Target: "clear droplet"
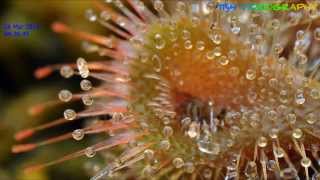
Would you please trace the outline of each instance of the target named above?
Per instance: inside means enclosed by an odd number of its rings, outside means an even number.
[[[91,106],[93,104],[93,100],[92,96],[88,95],[83,95],[81,98],[84,105],[89,106]]]
[[[262,76],[267,77],[270,75],[270,70],[271,72],[270,68],[271,67],[269,67],[265,65],[261,67],[261,72]]]
[[[282,65],[286,63],[287,61],[288,60],[284,57],[279,57],[278,59],[278,63]]]
[[[104,20],[105,21],[107,21],[111,19],[111,14],[110,13],[106,11],[102,11],[100,14],[100,18]]]
[[[297,55],[298,63],[301,65],[306,64],[308,61],[308,57],[304,54],[300,53]]]
[[[158,11],[159,11],[163,10],[164,6],[163,2],[160,0],[155,0],[153,4],[154,5],[154,9]]]
[[[89,91],[92,87],[92,85],[91,81],[87,80],[88,79],[83,79],[80,83],[80,85],[81,89],[85,91]]]
[[[213,2],[209,1],[208,3],[207,1],[206,7],[209,13],[211,13],[215,8],[215,4]]]
[[[270,87],[275,88],[277,88],[278,84],[278,80],[275,78],[271,78],[268,83],[269,83]]]
[[[181,120],[181,124],[184,126],[188,126],[191,122],[192,121],[190,117],[186,117]]]
[[[167,140],[164,140],[160,141],[160,149],[165,150],[169,150],[170,146],[170,142]]]
[[[268,111],[267,115],[270,120],[275,121],[277,120],[278,114],[276,111],[272,110],[271,110],[269,111]]]
[[[257,166],[255,162],[253,161],[249,161],[246,166],[245,171],[245,175],[249,178],[256,178],[257,174]]]
[[[247,95],[247,98],[250,103],[252,103],[256,102],[258,96],[256,92],[252,91],[249,91]]]
[[[222,40],[222,36],[218,29],[211,29],[210,36],[210,38],[214,44],[219,45],[221,44]]]
[[[182,158],[176,157],[178,158],[174,158],[172,162],[175,168],[179,169],[180,168],[184,166],[184,162]]]
[[[91,9],[87,9],[85,12],[85,16],[88,20],[92,22],[96,21],[97,17],[93,10]]]
[[[124,4],[119,0],[113,0],[114,3],[116,7],[120,8],[120,9],[124,7]]]
[[[71,67],[67,65],[63,65],[60,70],[60,75],[65,78],[69,78],[73,76],[74,75],[74,71]]]
[[[189,127],[189,129],[187,133],[190,138],[194,138],[198,136],[198,126],[196,122],[192,122]]]
[[[89,75],[89,71],[87,63],[85,60],[86,59],[80,58],[78,58],[77,61],[77,65],[79,72],[80,76],[83,78],[87,78]]]
[[[262,136],[260,138],[259,136],[258,143],[257,141],[258,146],[262,148],[267,146],[267,142],[268,142],[266,137]]]
[[[114,112],[112,115],[111,122],[115,124],[118,123],[119,123],[124,119],[124,115],[122,113]]]
[[[291,113],[287,115],[287,119],[289,123],[294,124],[295,124],[296,120],[297,119],[295,114]]]
[[[273,171],[275,171],[277,168],[276,162],[274,160],[270,160],[267,162],[267,166],[268,170]]]
[[[193,18],[192,16],[191,23],[192,21],[192,26],[195,27],[199,26],[201,21],[200,22],[200,18],[194,16]]]
[[[314,113],[310,113],[306,116],[306,120],[308,124],[313,124],[317,122],[317,117]]]
[[[284,48],[283,47],[280,43],[276,43],[274,46],[274,52],[278,55],[279,55],[283,52]]]
[[[320,41],[320,27],[317,27],[314,31],[313,36],[314,34],[314,39],[318,41]]]
[[[249,80],[254,80],[256,76],[256,71],[252,69],[248,69],[246,73],[246,78]]]
[[[146,63],[149,59],[149,56],[146,54],[141,54],[140,56],[140,60],[142,63]]]
[[[146,165],[142,171],[142,174],[147,177],[153,175],[156,171],[155,167],[154,167],[150,165]]]
[[[222,52],[221,47],[215,47],[213,50],[213,52],[214,56],[218,57],[222,55]]]
[[[187,30],[183,30],[182,33],[182,39],[186,40],[189,39],[190,39],[191,35],[191,33]]]
[[[219,154],[221,150],[220,148],[220,144],[216,143],[212,143],[211,141],[205,140],[200,140],[198,143],[198,148],[201,152],[209,154],[217,155]]]
[[[234,125],[230,128],[230,132],[229,132],[232,137],[235,138],[241,131],[241,130],[238,126]]]
[[[274,139],[278,138],[278,134],[279,130],[274,128],[272,128],[269,134],[269,136],[273,139]]]
[[[255,41],[257,45],[260,45],[266,40],[265,37],[259,34],[255,36]]]
[[[320,91],[317,89],[311,89],[310,94],[311,97],[315,100],[316,100],[320,99]]]
[[[280,147],[276,147],[273,149],[274,155],[278,158],[280,158],[284,157],[284,150]]]
[[[164,48],[166,43],[165,42],[165,41],[160,34],[156,34],[155,37],[155,47],[160,50],[161,49],[163,49]]]
[[[218,61],[219,61],[220,64],[224,66],[228,64],[229,63],[229,59],[225,56],[221,56]]]
[[[144,158],[149,161],[151,161],[154,157],[154,151],[150,149],[146,149],[144,152]]]
[[[193,163],[191,162],[186,162],[184,166],[185,172],[189,173],[193,173],[195,169],[195,167]]]
[[[196,48],[200,51],[204,50],[205,48],[205,43],[202,41],[197,41],[196,44]]]
[[[214,56],[214,51],[212,50],[213,51],[208,51],[206,54],[207,59],[210,60],[214,59],[215,55]]]
[[[278,30],[280,27],[280,21],[277,19],[273,19],[272,21],[271,19],[271,24],[270,24],[272,29],[274,30]]]
[[[237,35],[238,34],[239,34],[241,29],[240,26],[239,26],[235,24],[231,27],[231,31],[232,33]]]
[[[124,27],[126,24],[123,18],[120,17],[116,19],[116,22],[119,26]]]
[[[294,167],[288,167],[290,168],[286,168],[280,171],[280,177],[286,179],[293,179],[297,177],[297,173],[296,169],[292,168]]]
[[[290,20],[289,18],[289,23],[292,25],[296,25],[300,20],[301,19],[301,15],[299,13],[291,12],[290,14],[289,12]]]
[[[209,168],[205,168],[202,173],[203,177],[206,179],[211,179],[212,175],[213,174],[211,169]]]
[[[304,95],[303,90],[297,90],[296,94],[295,95],[295,100],[296,104],[300,105],[304,104],[306,100],[305,99]]]
[[[135,37],[130,38],[130,42],[133,46],[133,47],[137,49],[141,49],[142,48],[144,44],[143,39],[140,38],[135,36]],[[145,56],[145,53],[144,54]]]
[[[155,54],[156,55],[153,55],[151,59],[153,60],[151,61],[154,61],[155,65],[154,63],[154,68],[153,68],[156,72],[160,72],[162,68],[161,60],[159,56]]]
[[[302,40],[304,38],[305,32],[303,30],[299,30],[298,32],[297,30],[296,36],[297,40]]]
[[[83,139],[85,134],[83,129],[77,129],[73,131],[72,134],[73,139],[77,140],[78,141]]]
[[[306,167],[304,168],[310,167],[312,163],[310,159],[306,157],[302,158],[301,162],[301,166]]]
[[[236,56],[237,58],[237,54],[236,50],[230,50],[228,53],[228,57],[231,61],[235,60]]]
[[[165,137],[169,137],[172,136],[173,132],[173,128],[170,126],[166,126],[163,128],[163,132],[162,132]]]
[[[183,13],[181,14],[185,13],[186,9],[186,4],[182,1],[178,1],[176,5],[176,11],[179,13]]]
[[[287,103],[290,97],[289,96],[288,92],[285,90],[281,90],[280,92],[279,99],[281,103]]]
[[[292,135],[294,138],[298,139],[302,137],[303,133],[301,129],[297,128],[293,130]]]
[[[178,38],[179,37],[175,34],[177,33],[171,32],[170,31],[169,36],[170,41],[175,42]]]
[[[76,117],[76,112],[72,109],[66,109],[64,112],[64,118],[67,120],[74,120]]]
[[[167,125],[171,123],[171,122],[170,118],[166,117],[162,118],[162,120],[163,124]]]
[[[85,155],[89,158],[91,158],[95,156],[96,152],[94,148],[92,147],[87,147],[85,150]]]
[[[177,22],[176,21],[172,19],[173,20],[171,20],[168,22],[169,28],[172,32],[173,31],[177,29]]]
[[[188,40],[184,42],[184,45],[185,49],[189,50],[192,49],[193,46],[191,41],[189,40]]]
[[[226,145],[229,147],[232,147],[235,143],[235,141],[231,139],[227,139],[226,141]]]
[[[96,45],[87,41],[83,41],[81,45],[84,51],[88,53],[95,52],[99,51],[99,46]]]
[[[313,19],[317,19],[315,18],[319,17],[320,13],[318,10],[319,9],[309,9],[308,12],[309,17]]]
[[[63,102],[69,102],[72,98],[72,93],[68,90],[61,90],[58,95],[59,99]]]

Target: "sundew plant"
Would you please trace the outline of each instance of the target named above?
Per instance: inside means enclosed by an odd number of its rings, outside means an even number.
[[[146,0],[105,0],[96,2],[96,7],[90,7],[84,14],[90,22],[100,24],[107,29],[109,33],[102,35],[93,34],[72,28],[61,22],[53,23],[52,28],[55,32],[69,35],[85,41],[84,50],[88,52],[96,52],[102,57],[102,61],[91,61],[82,56],[76,59],[74,64],[63,64],[51,65],[38,69],[35,74],[39,78],[44,78],[56,70],[67,79],[74,75],[82,78],[80,85],[83,92],[73,92],[64,89],[59,92],[58,96],[61,102],[78,102],[87,105],[85,109],[77,112],[73,109],[65,109],[61,118],[37,127],[31,127],[16,134],[15,139],[20,142],[36,133],[44,133],[45,129],[82,119],[87,120],[81,129],[37,143],[20,143],[11,148],[14,153],[29,151],[42,146],[72,138],[76,141],[85,141],[87,136],[98,134],[103,138],[98,143],[51,161],[29,167],[25,171],[30,171],[40,169],[82,156],[102,159],[106,165],[93,172],[91,180],[106,179],[211,179],[219,180],[250,179],[307,179],[320,180],[320,82],[320,14],[319,7],[312,9],[302,9],[298,11],[254,11],[237,9],[228,13],[216,8],[218,1],[198,0]],[[35,111],[40,111],[47,105],[36,106]],[[92,79],[99,81],[99,85],[93,86]],[[273,3],[284,3],[284,0],[278,0]],[[314,1],[302,1],[307,4]],[[243,3],[239,0],[230,2]]]

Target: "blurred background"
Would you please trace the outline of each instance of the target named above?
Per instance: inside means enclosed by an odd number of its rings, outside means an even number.
[[[64,179],[88,179],[88,177],[83,169],[83,162],[86,158],[80,158],[39,171],[26,174],[23,172],[23,168],[31,164],[47,162],[58,158],[64,155],[85,147],[85,144],[70,140],[52,145],[42,147],[30,152],[19,154],[11,154],[11,146],[18,143],[13,138],[15,132],[40,124],[51,121],[62,116],[63,110],[67,107],[61,107],[49,109],[40,115],[32,116],[28,112],[30,107],[39,103],[57,99],[59,90],[64,89],[70,89],[74,92],[79,90],[79,79],[76,78],[66,79],[61,78],[58,72],[42,80],[37,80],[33,74],[36,69],[45,65],[66,62],[75,62],[78,57],[84,57],[87,59],[101,59],[95,54],[86,54],[81,47],[82,42],[68,35],[54,33],[50,27],[53,22],[58,21],[63,22],[78,30],[93,32],[99,34],[106,34],[103,28],[96,23],[92,23],[87,20],[84,15],[85,10],[89,8],[94,8],[93,2],[86,0],[45,0],[41,1],[33,0],[2,0],[0,8],[1,35],[0,40],[0,114],[0,180],[41,180]],[[3,24],[30,23],[39,25],[39,29],[31,31],[29,36],[23,37],[5,36]],[[35,137],[21,143],[27,143],[40,141],[46,138],[61,134],[77,127],[80,124],[73,124],[40,132]]]

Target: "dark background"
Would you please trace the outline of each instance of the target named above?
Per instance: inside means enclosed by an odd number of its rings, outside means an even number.
[[[15,132],[23,129],[54,120],[62,115],[63,111],[66,106],[46,110],[43,114],[35,116],[28,115],[28,110],[32,105],[54,99],[57,99],[57,93],[62,89],[71,89],[78,92],[80,79],[76,78],[64,79],[57,72],[49,77],[42,80],[38,80],[32,75],[37,68],[50,64],[69,62],[75,62],[78,57],[84,57],[90,59],[102,59],[94,54],[86,54],[81,47],[81,41],[69,35],[59,34],[54,33],[50,27],[53,22],[60,21],[65,23],[76,29],[84,31],[94,32],[98,34],[106,34],[104,29],[97,24],[87,21],[84,15],[84,11],[88,8],[95,8],[90,0],[45,0],[41,1],[31,0],[2,0],[0,8],[0,22],[1,26],[0,45],[0,180],[9,180],[13,179],[24,180],[76,179],[88,179],[87,173],[83,170],[86,158],[80,158],[70,161],[42,170],[27,174],[23,172],[23,167],[32,164],[54,160],[64,155],[85,147],[85,143],[71,140],[39,148],[31,152],[20,154],[11,154],[11,146],[18,143],[13,138]],[[2,25],[5,23],[34,23],[41,27],[37,30],[32,31],[29,37],[4,37]],[[64,126],[41,132],[29,140],[21,142],[24,143],[37,142],[73,129],[80,125],[76,123],[70,125]]]

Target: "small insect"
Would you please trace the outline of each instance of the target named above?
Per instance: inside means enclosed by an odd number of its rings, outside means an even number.
[[[79,113],[72,109],[66,109],[61,119],[17,133],[16,138],[19,141],[27,138],[39,131],[73,121],[94,117],[98,120],[72,132],[39,143],[15,145],[11,150],[16,153],[29,151],[43,145],[54,143],[71,138],[79,141],[91,134],[108,134],[107,138],[100,142],[51,162],[30,167],[26,170],[36,170],[84,155],[90,158],[101,158],[97,154],[115,158],[107,158],[105,166],[92,175],[92,180],[105,178],[124,179],[210,179],[319,179],[320,111],[320,50],[320,27],[319,10],[287,12],[286,13],[237,10],[230,12],[220,11],[213,2],[204,0],[194,1],[166,1],[156,0],[150,1],[153,8],[139,0],[107,0],[106,6],[102,3],[97,3],[97,7],[101,12],[99,16],[93,9],[86,10],[86,16],[90,22],[97,22],[112,32],[108,37],[75,30],[62,23],[53,23],[53,30],[59,33],[65,33],[86,41],[83,49],[88,52],[97,52],[100,56],[105,57],[104,61],[87,61],[83,58],[78,58],[75,64],[53,65],[39,69],[36,73],[37,78],[43,78],[57,69],[63,77],[69,78],[76,74],[82,78],[80,85],[83,92],[74,94],[68,90],[61,90],[58,95],[61,102],[81,101],[87,108]],[[48,103],[34,107],[34,113],[39,113],[42,109],[52,104]],[[99,86],[94,87],[88,77],[102,82]],[[109,121],[100,116],[111,114]]]

